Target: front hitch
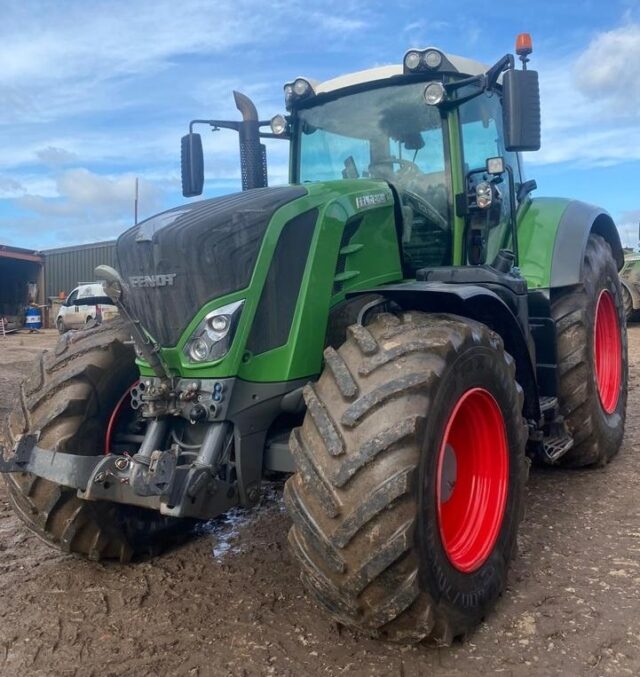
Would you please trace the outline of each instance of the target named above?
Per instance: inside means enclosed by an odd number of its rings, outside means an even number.
[[[177,450],[160,450],[153,447],[164,421],[152,421],[141,450],[134,456],[115,454],[85,456],[44,449],[38,446],[38,435],[25,435],[18,441],[10,458],[5,458],[5,449],[0,446],[0,473],[30,473],[76,491],[79,498],[94,501],[100,500],[158,510],[163,514],[179,517],[210,519],[239,504],[237,484],[231,484],[216,477],[216,469],[224,446],[231,433],[230,424],[226,422],[212,424],[195,460],[181,463]]]

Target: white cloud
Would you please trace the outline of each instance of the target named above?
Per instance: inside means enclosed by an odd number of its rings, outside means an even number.
[[[50,167],[57,167],[74,163],[79,158],[76,154],[63,148],[52,146],[48,146],[37,151],[36,154],[37,158],[44,164]]]
[[[527,160],[539,164],[567,162],[583,166],[606,166],[640,159],[640,117],[637,110],[640,99],[640,71],[634,65],[640,58],[640,24],[629,24],[614,30],[596,35],[583,52],[572,56],[534,64],[539,68],[541,91],[542,119],[542,148],[540,152],[527,155]]]
[[[577,60],[574,69],[574,78],[579,91],[591,101],[605,100],[610,104],[616,103],[621,106],[620,114],[632,113],[637,121],[637,106],[640,101],[640,71],[636,66],[640,61],[640,25],[630,23],[597,35]]]

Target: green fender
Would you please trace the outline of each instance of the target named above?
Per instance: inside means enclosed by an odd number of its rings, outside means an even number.
[[[603,209],[581,201],[558,198],[534,198],[523,204],[518,214],[518,237],[520,270],[528,283],[529,289],[541,289],[561,287],[580,283],[587,240],[591,232],[601,235],[610,245],[619,270],[624,265],[624,256],[619,234],[611,216]]]

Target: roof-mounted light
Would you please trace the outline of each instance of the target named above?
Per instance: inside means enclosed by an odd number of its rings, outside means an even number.
[[[519,33],[516,38],[516,45],[515,50],[517,55],[522,56],[527,56],[533,52],[532,43],[532,39],[530,33]]]
[[[410,50],[406,53],[403,61],[405,73],[432,71],[438,70],[443,64],[443,54],[438,50],[430,48],[422,50]]]
[[[307,80],[303,78],[297,78],[292,82],[286,84],[284,88],[285,98],[285,106],[289,111],[294,101],[300,100],[314,94],[314,91],[311,83]]]

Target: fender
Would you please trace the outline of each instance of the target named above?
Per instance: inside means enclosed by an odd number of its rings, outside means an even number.
[[[474,284],[456,284],[441,282],[418,281],[391,284],[348,294],[349,298],[367,294],[375,294],[395,303],[404,309],[450,313],[476,320],[485,324],[502,336],[506,351],[516,360],[516,379],[524,391],[524,406],[523,413],[526,419],[538,421],[540,417],[540,408],[532,352],[516,317],[504,301],[492,290]]]
[[[634,284],[629,282],[621,277],[620,280],[621,285],[627,290],[632,300],[632,305],[633,311],[640,309],[640,294]]]
[[[562,287],[581,283],[587,239],[592,232],[600,235],[609,243],[619,271],[624,264],[624,255],[618,231],[612,218],[605,210],[581,201],[552,198],[536,198],[525,204],[518,218],[518,234],[520,249],[520,268],[531,289]]]

